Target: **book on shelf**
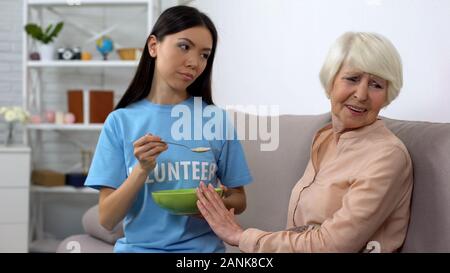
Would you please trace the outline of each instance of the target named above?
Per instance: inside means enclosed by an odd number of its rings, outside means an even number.
[[[114,91],[110,90],[100,90],[68,90],[67,94],[68,100],[68,111],[75,115],[75,123],[82,123],[86,124],[99,123],[103,123],[110,112],[111,113],[113,111],[114,103]]]

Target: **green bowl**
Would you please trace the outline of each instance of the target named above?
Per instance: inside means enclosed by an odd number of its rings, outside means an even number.
[[[170,213],[178,215],[187,215],[198,214],[200,213],[197,207],[197,203],[196,188],[190,188],[188,189],[164,190],[152,192],[152,197],[155,203],[164,209],[168,210]],[[215,191],[222,197],[223,190],[220,188],[215,188]]]

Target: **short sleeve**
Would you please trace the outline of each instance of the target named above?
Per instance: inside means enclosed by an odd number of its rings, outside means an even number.
[[[231,123],[225,111],[224,113],[226,118],[225,122],[227,129],[231,131],[234,136],[230,139],[225,139],[223,143],[222,149],[218,161],[218,168],[217,175],[221,182],[228,187],[235,187],[242,186],[248,184],[252,181],[252,177],[248,167],[243,149],[241,144],[237,136],[236,131],[234,127]]]
[[[125,163],[122,136],[118,131],[118,127],[113,112],[108,117],[105,122],[101,132],[99,138],[94,155],[85,184],[87,186],[97,189],[104,187],[118,188],[127,176]]]

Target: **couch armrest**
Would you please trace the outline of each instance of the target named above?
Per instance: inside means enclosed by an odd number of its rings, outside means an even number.
[[[111,231],[109,231],[100,225],[99,220],[99,209],[97,204],[86,211],[83,216],[82,221],[83,227],[86,233],[94,237],[111,244],[115,244],[116,240],[124,236],[122,222],[121,222]]]

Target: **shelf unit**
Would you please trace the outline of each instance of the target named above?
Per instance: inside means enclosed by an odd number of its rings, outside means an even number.
[[[76,67],[74,68],[93,67],[110,68],[119,67],[137,67],[139,61],[80,61],[75,60],[71,61],[27,61],[27,68],[43,68],[48,67],[46,68],[58,67],[56,68],[65,67]]]
[[[80,31],[79,38],[85,38],[85,43],[95,43],[95,39],[102,35],[107,35],[123,25],[134,23],[133,18],[140,18],[147,23],[144,27],[146,31],[131,35],[138,35],[142,44],[161,9],[161,0],[24,0],[23,9],[23,21],[24,25],[29,22],[38,22],[48,24],[44,19],[49,14],[65,22],[62,32],[69,29],[65,26],[71,25],[72,30]],[[23,36],[23,90],[22,94],[23,107],[31,112],[40,113],[44,111],[43,106],[49,91],[43,83],[44,78],[53,71],[69,74],[70,78],[85,76],[86,71],[93,71],[103,76],[121,69],[136,69],[138,61],[125,61],[111,59],[107,61],[94,59],[88,61],[72,60],[33,61],[28,59],[32,42],[24,31]],[[88,188],[75,188],[71,186],[47,187],[33,185],[29,188],[31,201],[30,222],[28,246],[30,251],[37,252],[46,252],[55,250],[58,240],[55,236],[46,237],[44,229],[45,207],[42,203],[45,196],[49,195],[53,196],[62,195],[62,203],[69,196],[80,194],[84,196],[92,196],[97,200],[98,191]],[[31,169],[35,168],[38,162],[46,156],[43,151],[44,138],[55,131],[64,141],[74,144],[81,149],[86,149],[86,145],[83,140],[77,139],[81,135],[94,134],[96,140],[103,124],[57,124],[41,123],[39,124],[29,124],[25,127],[24,142],[31,146]],[[84,20],[75,20],[69,17],[80,15],[86,8],[96,11],[100,10],[98,17],[104,21],[108,9],[112,9],[115,13],[137,12],[147,17],[137,16],[119,16],[113,17],[113,27],[102,25],[104,30],[95,30],[100,25],[84,26]],[[64,80],[59,77],[52,77],[59,84],[64,84]],[[95,89],[105,87],[102,85],[86,85]],[[86,89],[72,86],[68,86],[64,91],[75,88]],[[85,74],[72,73],[72,69],[79,73],[84,72]],[[90,21],[97,21],[96,17]],[[101,82],[106,82],[102,77]],[[65,12],[68,8],[71,12]]]
[[[138,66],[138,61],[107,60],[71,61],[54,60],[50,61],[31,61],[28,57],[31,41],[24,31],[23,36],[23,93],[23,108],[42,114],[43,109],[42,104],[46,90],[43,90],[42,79],[47,69],[83,69],[87,68],[100,69],[130,68],[134,69]],[[146,9],[147,21],[146,31],[149,31],[154,21],[156,16],[160,11],[160,0],[129,0],[125,1],[121,0],[24,0],[23,11],[24,25],[29,22],[38,20],[43,23],[43,11],[49,9],[53,15],[61,15],[61,11],[52,8],[70,8],[75,10],[79,7],[104,7],[119,6],[117,7],[141,6]],[[31,124],[26,127],[27,131],[24,135],[24,141],[27,145],[30,141],[30,132],[38,132],[39,135],[44,131],[101,131],[102,124],[85,124]],[[115,29],[109,28],[105,31],[99,31],[97,34],[87,30],[85,34],[96,36],[94,34],[104,35]],[[76,27],[80,30],[80,24]],[[146,36],[146,33],[141,36]]]
[[[94,194],[98,194],[98,191],[87,187],[78,188],[71,186],[58,186],[52,187],[38,186],[34,185],[30,187],[31,192],[51,193],[75,193]]]
[[[30,51],[28,48],[31,43],[30,39],[24,31],[23,34],[23,72],[23,102],[23,108],[28,109],[33,107],[38,111],[42,110],[41,108],[42,102],[41,98],[42,94],[41,79],[43,73],[41,69],[50,68],[125,68],[134,68],[138,65],[138,61],[131,61],[111,60],[105,61],[101,60],[81,61],[62,61],[58,60],[50,61],[30,61],[28,55]],[[146,30],[149,32],[157,15],[160,11],[160,0],[93,0],[24,0],[23,11],[24,25],[30,21],[38,21],[43,22],[43,14],[46,9],[53,15],[61,17],[61,12],[53,8],[67,8],[76,9],[79,7],[95,7],[116,6],[120,7],[143,6],[146,8],[147,23]],[[119,23],[104,30],[95,32],[88,27],[77,22],[79,20],[70,20],[64,24],[72,24],[77,30],[90,37],[89,42],[93,43],[95,39],[103,35],[106,35],[118,28]],[[126,23],[132,19],[125,21],[120,21]],[[146,33],[141,36],[146,36]]]
[[[54,130],[59,131],[63,130],[72,131],[99,131],[103,128],[103,124],[91,124],[87,125],[81,124],[60,124],[62,125],[56,124],[50,124],[46,123],[48,124],[31,124],[27,125],[27,129],[32,130],[36,130],[49,131]]]

